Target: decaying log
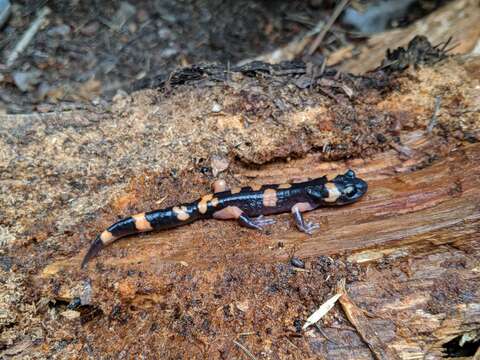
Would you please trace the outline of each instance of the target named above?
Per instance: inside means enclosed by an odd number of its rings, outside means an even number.
[[[322,334],[313,327],[302,333],[303,322],[334,290],[339,279],[346,279],[348,298],[369,316],[358,317],[386,351],[404,359],[434,359],[453,351],[448,343],[479,330],[480,316],[480,192],[480,113],[480,57],[446,58],[434,65],[391,74],[380,71],[360,77],[342,75],[330,70],[316,79],[300,63],[273,67],[259,63],[227,72],[215,67],[193,69],[187,77],[175,76],[157,82],[160,90],[146,90],[116,99],[112,109],[61,114],[3,116],[0,126],[0,235],[3,244],[0,271],[6,280],[1,284],[0,355],[75,356],[234,358],[250,353],[257,358],[299,358],[370,359],[374,356],[365,342],[374,337],[361,337],[338,305],[321,320]],[[178,229],[123,239],[104,250],[84,271],[79,268],[81,258],[93,237],[117,217],[190,200],[209,190],[214,167],[231,185],[284,182],[352,169],[369,182],[369,192],[362,201],[347,207],[323,209],[309,213],[307,218],[321,223],[321,230],[310,237],[296,231],[289,215],[278,215],[276,225],[263,234],[242,228],[232,222],[202,221]],[[293,255],[307,261],[306,269],[296,269],[288,264]],[[429,131],[437,95],[442,99],[435,126]]]

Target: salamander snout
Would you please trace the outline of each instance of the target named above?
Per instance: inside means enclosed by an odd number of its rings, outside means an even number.
[[[361,195],[365,194],[368,188],[368,186],[366,182],[364,180],[356,178],[354,182],[355,188],[356,186],[357,193],[361,194]]]

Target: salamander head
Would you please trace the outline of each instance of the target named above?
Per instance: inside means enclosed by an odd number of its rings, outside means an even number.
[[[348,170],[345,174],[336,176],[332,182],[337,188],[341,195],[338,198],[335,202],[336,204],[340,205],[352,203],[356,201],[360,198],[367,192],[368,186],[364,180],[357,178],[353,170]]]
[[[365,194],[368,188],[367,183],[363,180],[356,177],[354,171],[348,170],[345,174],[336,176],[333,180],[325,182],[323,185],[313,186],[306,190],[314,202],[320,205],[343,205],[355,202]]]

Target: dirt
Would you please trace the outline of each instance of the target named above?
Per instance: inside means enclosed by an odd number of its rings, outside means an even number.
[[[14,1],[10,20],[1,30],[0,49],[1,53],[0,76],[0,112],[12,113],[42,112],[84,108],[90,104],[105,104],[119,91],[128,91],[136,81],[153,78],[159,74],[166,75],[177,68],[207,62],[217,62],[226,66],[274,50],[311,29],[321,20],[327,19],[336,3],[332,1],[280,1],[260,2],[248,0],[236,1],[224,1],[212,0],[199,3],[192,1],[148,1],[124,2],[117,0],[103,4],[97,1],[47,2],[27,1]],[[6,59],[34,19],[39,9],[47,5],[52,11],[29,45],[11,67],[6,66]],[[320,49],[326,54],[350,42],[360,42],[364,39],[350,33],[339,23],[328,36]],[[443,4],[445,0],[429,1],[415,1],[404,18],[389,25],[395,27],[404,26],[427,14]]]
[[[44,111],[65,108],[82,108],[93,101],[97,103],[110,98],[120,89],[127,90],[132,83],[143,78],[168,73],[176,68],[204,62],[234,63],[238,61],[275,48],[318,21],[322,13],[302,1],[289,2],[213,1],[198,3],[191,1],[182,2],[172,1],[139,1],[122,8],[122,1],[114,1],[104,4],[93,1],[66,3],[53,2],[41,3],[25,1],[15,3],[11,20],[6,28],[2,30],[5,35],[0,45],[6,56],[35,17],[37,9],[47,4],[52,10],[47,23],[36,35],[33,42],[17,61],[12,69],[4,69],[3,88],[0,94],[3,110],[11,113],[28,112],[33,110]],[[36,75],[30,82],[28,91],[22,92],[15,85],[13,78],[15,71]],[[326,15],[330,9],[327,5],[322,11]],[[297,13],[300,20],[294,20]]]

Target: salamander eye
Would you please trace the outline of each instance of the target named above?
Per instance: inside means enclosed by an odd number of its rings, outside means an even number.
[[[356,188],[353,186],[347,186],[344,190],[345,194],[350,197],[356,194]]]
[[[354,171],[353,170],[349,170],[343,175],[350,178],[355,178],[356,175]]]

